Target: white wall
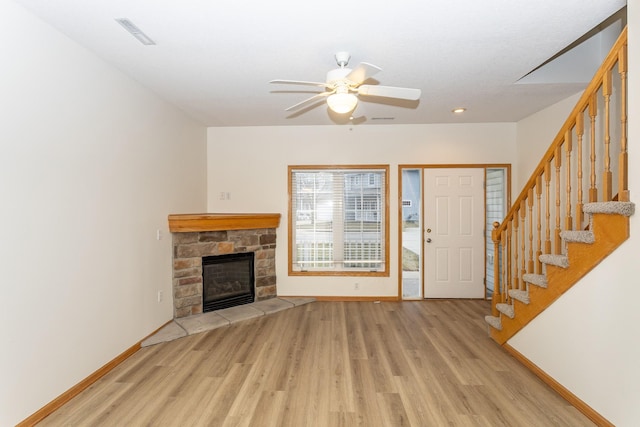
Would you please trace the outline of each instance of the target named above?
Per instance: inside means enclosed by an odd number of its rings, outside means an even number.
[[[513,163],[515,158],[515,124],[469,124],[406,126],[401,125],[284,127],[208,128],[208,212],[271,212],[283,214],[277,234],[276,267],[278,294],[284,296],[396,296],[398,292],[398,217],[398,164],[444,164]],[[287,165],[335,165],[340,164],[389,164],[390,171],[390,278],[311,277],[288,277],[287,228]],[[231,199],[220,200],[220,192],[230,193]],[[361,288],[356,291],[353,285],[357,281]]]
[[[516,199],[521,190],[527,182],[534,170],[554,139],[581,96],[582,91],[561,101],[522,120],[517,123],[517,158],[515,166],[514,183],[514,190]]]
[[[206,129],[13,3],[3,0],[0,4],[0,52],[3,59],[0,68],[0,222],[2,226],[0,250],[0,335],[3,339],[0,354],[0,425],[7,426],[20,422],[172,318],[171,285],[171,241],[167,225],[168,213],[203,211],[206,207]],[[157,291],[164,290],[164,302],[156,303]],[[156,241],[156,229],[163,231],[164,240]]]
[[[638,197],[640,190],[640,103],[640,50],[640,4],[631,1],[628,6],[629,64],[629,122],[628,127],[631,200],[636,203],[636,214],[631,217],[631,238],[529,325],[509,341],[510,345],[529,359],[616,426],[637,426],[640,419],[640,347],[638,341],[638,326],[640,322],[640,281],[640,266],[638,255],[640,251],[640,209]],[[520,151],[523,142],[519,137],[518,146]]]

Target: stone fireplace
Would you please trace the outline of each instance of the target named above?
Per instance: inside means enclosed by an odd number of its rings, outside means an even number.
[[[277,296],[275,265],[276,232],[280,219],[280,214],[184,214],[180,215],[169,215],[169,228],[172,234],[173,248],[173,287],[174,317],[179,318],[203,313],[203,289],[202,260],[206,257],[253,252],[254,256],[254,285],[255,301],[266,300]]]

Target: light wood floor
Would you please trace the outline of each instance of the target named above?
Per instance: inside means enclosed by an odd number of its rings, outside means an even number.
[[[590,421],[488,338],[483,316],[490,311],[486,301],[416,301],[412,302],[316,302],[227,327],[142,349],[42,422],[40,426],[413,426],[590,426]]]

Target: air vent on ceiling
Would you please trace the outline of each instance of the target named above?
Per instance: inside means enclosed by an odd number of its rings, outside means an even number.
[[[126,18],[118,18],[114,20],[117,22],[138,40],[145,45],[155,45],[156,43],[151,39],[134,24],[130,20]]]

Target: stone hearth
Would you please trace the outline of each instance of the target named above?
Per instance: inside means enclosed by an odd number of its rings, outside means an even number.
[[[276,229],[279,224],[280,214],[188,214],[188,215],[169,215],[169,228],[172,233],[173,243],[173,284],[174,318],[180,318],[202,313],[202,257],[236,253],[254,252],[255,300],[260,302],[277,296],[275,264]]]

